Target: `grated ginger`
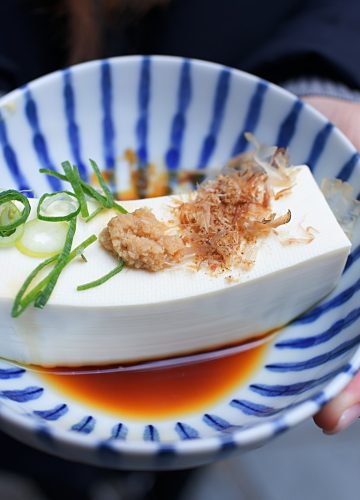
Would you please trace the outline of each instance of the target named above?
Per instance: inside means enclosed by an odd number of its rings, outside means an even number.
[[[149,209],[145,208],[141,208],[136,210],[132,213],[118,215],[110,220],[107,226],[100,235],[100,242],[106,250],[111,251],[124,261],[127,266],[152,271],[158,271],[170,266],[181,261],[183,257],[185,246],[182,240],[179,236],[166,234],[168,229],[167,225],[157,219]]]

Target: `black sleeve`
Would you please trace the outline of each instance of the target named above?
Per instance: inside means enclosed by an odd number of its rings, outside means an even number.
[[[161,14],[154,15],[148,24],[145,50],[151,53],[164,53],[211,60],[243,69],[275,82],[280,82],[297,76],[312,75],[340,81],[354,88],[360,88],[360,0],[220,0],[172,0],[168,9]]]
[[[315,0],[303,2],[303,7],[277,29],[273,36],[259,49],[251,53],[243,62],[243,67],[277,83],[298,76],[313,75],[342,82],[353,88],[360,88],[360,0]]]

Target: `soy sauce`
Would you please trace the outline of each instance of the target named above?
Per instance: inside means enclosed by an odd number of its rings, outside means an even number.
[[[182,415],[186,415],[203,410],[229,396],[234,388],[246,383],[260,365],[268,344],[266,343],[235,354],[226,354],[215,359],[206,359],[188,364],[155,368],[144,370],[105,372],[76,373],[72,375],[48,372],[41,375],[59,392],[73,399],[78,402],[98,409],[121,418],[129,418],[142,420],[151,418],[164,419]]]

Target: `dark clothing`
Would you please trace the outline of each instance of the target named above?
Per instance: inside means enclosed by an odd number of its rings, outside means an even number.
[[[172,0],[168,7],[156,7],[141,20],[127,23],[120,19],[114,20],[111,27],[107,29],[103,57],[136,53],[149,54],[169,54],[210,60],[249,71],[276,83],[299,76],[311,75],[342,82],[353,88],[360,88],[360,4],[359,0],[262,0],[253,1],[245,0]],[[64,19],[57,18],[49,7],[50,1],[43,3],[43,7],[34,8],[34,0],[0,0],[0,89],[9,90],[41,75],[66,66],[66,48],[69,42],[65,35],[66,27]]]

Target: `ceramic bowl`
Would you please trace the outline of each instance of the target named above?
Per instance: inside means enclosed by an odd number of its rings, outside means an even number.
[[[249,147],[243,132],[252,132],[260,142],[288,147],[293,164],[308,163],[318,181],[325,177],[337,177],[352,183],[356,197],[360,191],[359,157],[353,147],[335,127],[313,109],[282,89],[243,72],[207,62],[162,56],[144,57],[133,56],[90,62],[45,76],[3,97],[0,102],[0,185],[5,188],[27,189],[37,196],[46,191],[59,189],[58,180],[37,173],[40,167],[58,169],[61,162],[68,159],[77,164],[83,176],[90,179],[87,158],[92,157],[107,171],[115,191],[127,198],[135,194],[131,181],[131,169],[146,171],[150,167],[160,172],[161,184],[153,187],[153,194],[163,194],[165,184],[177,189],[181,170],[205,169],[223,165],[229,158]],[[355,230],[352,252],[338,287],[319,304],[278,333],[268,346],[261,362],[246,379],[227,388],[216,399],[197,408],[159,417],[154,416],[153,407],[157,405],[156,389],[142,414],[135,418],[121,413],[115,414],[60,390],[39,373],[0,361],[0,428],[21,441],[63,457],[113,468],[136,469],[164,469],[190,467],[220,459],[229,454],[256,447],[314,414],[346,385],[359,368],[360,312],[358,304],[358,291],[360,287],[360,232]],[[184,394],[194,392],[194,386],[189,382]],[[221,380],[222,372],[215,374],[214,383]]]

